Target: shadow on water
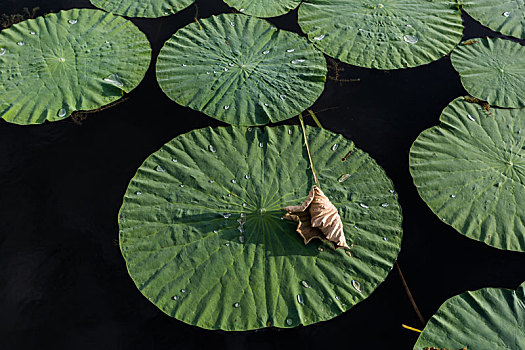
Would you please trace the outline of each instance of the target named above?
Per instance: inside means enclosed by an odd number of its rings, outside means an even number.
[[[216,348],[241,349],[295,348],[311,349],[329,346],[355,349],[412,348],[418,334],[401,328],[402,323],[421,328],[398,276],[394,270],[369,298],[335,319],[311,326],[285,330],[271,329],[232,333],[202,330],[166,316],[138,292],[128,274],[118,247],[113,243],[118,237],[117,216],[128,182],[146,157],[172,138],[193,129],[224,124],[173,102],[162,93],[155,79],[154,62],[163,43],[179,28],[194,21],[196,6],[192,6],[175,15],[159,19],[132,19],[151,39],[154,54],[153,61],[142,84],[127,95],[127,101],[90,115],[79,126],[71,119],[35,126],[19,126],[0,121],[0,210],[2,221],[0,232],[0,325],[3,349],[51,348],[56,349],[199,349],[212,345]],[[525,279],[525,254],[500,251],[464,237],[435,217],[418,195],[408,171],[408,150],[420,131],[437,124],[441,110],[456,97],[466,94],[447,56],[436,62],[412,69],[391,71],[369,70],[340,63],[330,71],[340,81],[328,80],[323,94],[312,108],[325,128],[344,135],[377,160],[394,183],[404,213],[404,237],[399,262],[423,316],[428,319],[447,298],[464,291],[489,286],[514,288]],[[5,0],[0,3],[0,12],[10,15],[23,13],[23,8],[40,7],[39,14],[77,7],[92,7],[87,0]],[[232,10],[219,0],[197,0],[200,18]],[[464,14],[465,38],[487,35],[498,36]],[[287,15],[269,20],[281,28],[299,32],[296,10]],[[298,123],[296,118],[286,123]]]

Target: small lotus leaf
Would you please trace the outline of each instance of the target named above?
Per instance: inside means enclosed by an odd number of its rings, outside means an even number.
[[[495,31],[518,38],[525,39],[525,4],[523,0],[459,0],[463,7],[471,16],[482,24]]]
[[[74,111],[95,109],[121,98],[124,92],[128,92],[136,87],[143,78],[151,60],[151,49],[146,36],[128,20],[99,10],[83,9],[74,9],[51,14],[22,22],[0,32],[0,117],[10,122],[18,124],[35,124],[67,118]]]
[[[496,106],[517,108],[525,106],[525,47],[515,42],[503,39],[479,38],[466,41],[452,52],[451,59],[454,68],[459,72],[464,88],[473,96]]]
[[[414,346],[414,350],[433,349],[481,349],[494,350],[525,349],[525,333],[523,327],[525,323],[525,282],[515,290],[511,290],[499,288],[486,288],[461,294],[448,299],[431,318]]]
[[[327,71],[325,57],[305,39],[294,33],[277,29],[265,20],[240,14],[224,14],[200,20],[200,23],[192,23],[176,32],[167,42],[160,53],[157,66],[157,78],[162,89],[170,98],[180,104],[202,112],[212,117],[233,125],[260,125],[292,118],[312,105],[323,91]]]
[[[410,171],[421,197],[440,219],[468,237],[483,242],[496,248],[519,251],[525,251],[525,208],[522,204],[525,200],[525,109],[511,109],[491,108],[487,110],[477,103],[471,103],[462,98],[458,98],[445,108],[440,118],[441,125],[422,131],[410,149]]]
[[[367,0],[304,0],[299,8],[298,14],[299,24],[310,40],[322,51],[328,55],[350,64],[368,68],[393,69],[413,67],[429,63],[438,59],[449,53],[461,41],[463,28],[460,12],[455,0],[430,1],[426,0],[385,0],[380,2]]]

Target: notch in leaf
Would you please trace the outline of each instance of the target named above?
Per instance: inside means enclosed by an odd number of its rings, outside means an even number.
[[[342,221],[337,209],[330,201],[328,197],[324,194],[320,188],[314,185],[310,191],[308,196],[301,206],[289,206],[284,208],[287,212],[285,218],[298,222],[297,231],[303,239],[305,244],[308,244],[312,239],[316,238],[328,241],[333,244],[334,249],[341,248],[345,248],[349,249],[344,234]]]

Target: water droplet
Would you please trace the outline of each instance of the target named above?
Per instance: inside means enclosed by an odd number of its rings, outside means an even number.
[[[474,117],[473,117],[469,114],[468,113],[467,118],[470,119],[472,121],[476,121]]]
[[[214,182],[214,180],[209,180],[209,183],[213,184]]]
[[[173,300],[178,300],[179,298],[179,297],[175,295],[175,296],[172,297]]]
[[[173,157],[172,162],[177,163],[178,161],[178,160],[174,158]]]
[[[165,11],[164,14],[165,15],[169,15],[169,12]]]
[[[289,318],[287,319],[286,320],[286,324],[290,326],[293,324],[293,320]]]
[[[264,106],[268,107],[270,105],[268,103],[264,103]]]
[[[32,31],[29,33],[32,35],[36,35],[36,32]]]
[[[243,12],[246,10],[243,8],[242,8],[238,11]]]
[[[233,179],[230,181],[234,184],[237,182],[235,181],[237,180]]]
[[[384,6],[384,5],[380,3],[381,4],[378,4],[379,9],[380,8],[383,8]]]
[[[245,242],[245,238],[242,234],[240,237],[239,235],[239,241],[240,243],[244,243]]]
[[[360,282],[359,282],[356,280],[352,280],[351,282],[353,287],[359,292],[361,293],[362,291]]]
[[[226,110],[227,110],[231,107],[229,105],[225,105],[224,108]]]
[[[456,198],[456,196],[457,195],[453,194],[449,196],[452,198]]]
[[[114,85],[118,87],[123,87],[124,84],[123,83],[120,79],[117,74],[110,74],[108,77],[104,78],[104,81]]]
[[[338,147],[338,144],[335,144],[331,147],[332,151],[336,151]]]
[[[368,209],[369,207],[369,206],[363,203],[358,204],[363,208]]]
[[[0,48],[0,56],[4,55],[7,51],[5,48]]]
[[[336,301],[337,300],[340,300],[340,297],[339,296],[335,296]]]
[[[292,135],[292,129],[289,129],[288,132],[289,135]]]
[[[160,165],[156,165],[158,166],[154,169],[158,172],[165,172],[166,170],[162,167]]]
[[[324,250],[324,248],[320,246],[318,247],[318,251],[323,252]]]
[[[304,302],[303,298],[301,294],[298,294],[297,296],[297,300],[299,304],[303,304]]]
[[[230,22],[231,27],[232,26],[235,26],[235,23],[234,22]]]
[[[285,51],[289,53],[296,51],[294,50],[296,49],[291,48],[293,49],[289,49]]]
[[[247,207],[247,203],[243,203],[242,205],[243,207]]]
[[[229,65],[231,67],[235,66],[234,65],[234,63],[230,62]]]
[[[267,55],[270,51],[271,50],[268,50],[261,52],[265,55]]]
[[[67,60],[63,57],[61,57],[57,60],[62,63],[66,61]]]
[[[510,16],[510,12],[509,11],[505,11],[503,14],[504,17],[509,17]]]
[[[386,208],[387,207],[390,205],[387,203],[382,203],[381,206]]]
[[[58,112],[58,114],[57,112],[58,117],[65,117],[67,114],[67,110],[65,108],[61,108]]]
[[[184,289],[179,290],[182,292],[180,293],[184,293],[187,291]]]
[[[324,39],[325,37],[324,33],[323,35],[320,35],[313,38],[314,40],[319,41]]]
[[[138,191],[137,190],[136,195],[142,195],[142,192]]]
[[[18,44],[16,45],[23,46],[25,45],[24,41],[20,41],[16,43]]]
[[[182,67],[186,67],[187,65],[186,64],[182,64]]]
[[[68,23],[73,25],[74,24],[75,24],[79,21],[76,19],[72,19],[68,20]]]
[[[383,237],[383,240],[386,241],[389,239],[387,237]]]
[[[205,73],[208,75],[211,73],[208,71]]]
[[[306,288],[310,288],[311,287],[309,283],[308,282],[303,280],[304,281],[301,281],[302,286]],[[318,249],[321,248],[320,246]]]
[[[305,60],[303,59],[295,59],[297,60],[292,60],[291,63],[293,64],[305,62]]]
[[[240,307],[240,303],[238,302],[237,302],[232,305],[236,308]]]
[[[261,142],[259,144],[260,149],[261,148],[265,145]]]
[[[224,244],[226,245],[224,246],[230,246],[230,243],[228,242]]]
[[[226,196],[231,197],[232,197],[232,194],[230,193]]]
[[[209,145],[208,148],[209,151],[213,153],[217,152],[216,151],[215,147],[213,145]]]
[[[180,184],[179,187],[183,188],[184,186],[184,184]]]
[[[218,232],[218,230],[213,230],[213,233],[217,234]]]
[[[392,193],[396,192],[392,189],[388,191],[391,193]]]
[[[223,214],[223,216],[226,220],[227,219],[231,217],[231,214],[227,213]]]
[[[280,95],[280,98],[284,101],[286,99],[286,95],[282,94],[284,95]]]
[[[418,37],[414,35],[404,35],[403,40],[404,38],[404,41],[410,44],[416,44],[418,41]]]
[[[225,67],[224,70],[225,72],[229,70],[229,69]]]
[[[338,180],[338,183],[339,181],[341,183],[345,181],[350,177],[352,176],[349,174],[344,174],[340,176]]]

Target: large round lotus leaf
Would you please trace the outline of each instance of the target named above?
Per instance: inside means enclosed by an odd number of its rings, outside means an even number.
[[[288,327],[311,324],[335,317],[370,295],[389,273],[400,249],[401,237],[401,210],[389,179],[373,159],[341,136],[324,130],[308,128],[309,142],[323,191],[339,209],[347,242],[354,245],[348,253],[343,249],[334,250],[331,244],[315,239],[306,246],[296,230],[297,223],[281,219],[285,212],[280,208],[303,203],[312,185],[312,177],[300,128],[282,126],[255,130],[236,127],[197,130],[175,138],[146,160],[130,183],[120,213],[120,246],[130,274],[139,290],[165,313],[187,323],[208,329],[241,330],[255,329],[269,326]]]
[[[89,0],[93,5],[104,10],[120,15],[130,17],[144,17],[153,18],[171,15],[187,7],[192,4],[195,0]]]
[[[445,302],[427,324],[414,347],[414,350],[433,349],[459,349],[494,350],[525,349],[525,333],[523,327],[525,323],[525,282],[516,291],[505,289],[487,288],[454,296]]]
[[[451,60],[454,67],[460,74],[462,83],[467,92],[473,96],[495,106],[516,108],[525,106],[525,47],[512,41],[501,39],[482,38],[469,40],[454,50],[451,55]]]
[[[255,16],[260,17],[273,17],[285,14],[294,9],[300,4],[301,0],[224,0],[227,4],[246,14]]]
[[[491,108],[488,112],[480,105],[459,98],[446,107],[440,118],[441,125],[425,130],[420,134],[410,150],[410,170],[420,195],[437,216],[464,235],[501,249],[525,251],[525,170],[525,109],[507,109]]]
[[[144,76],[150,62],[151,50],[146,37],[139,29],[130,22],[120,17],[97,10],[83,9],[73,9],[25,21],[0,32],[0,116],[10,122],[21,124],[35,124],[67,118],[73,111],[94,109],[121,98],[124,91],[128,92],[136,87]]]
[[[522,0],[460,0],[464,9],[475,19],[491,29],[498,32],[519,38],[525,39],[525,2]]]
[[[393,69],[412,67],[432,62],[449,53],[461,41],[463,28],[459,10],[455,0],[430,1],[426,0],[385,0],[380,2],[365,0],[304,0],[299,9],[299,24],[310,40],[321,50],[328,55],[347,63],[368,68]]]
[[[240,14],[228,14],[215,16],[190,24],[176,32],[167,42],[160,53],[157,66],[157,78],[162,89],[170,98],[182,105],[201,111],[210,116],[228,123],[238,125],[261,125],[291,118],[311,106],[323,91],[327,71],[325,58],[307,40],[294,33],[279,30],[264,20]]]

